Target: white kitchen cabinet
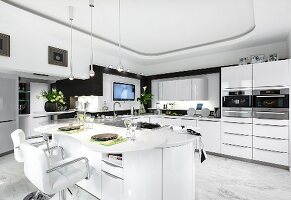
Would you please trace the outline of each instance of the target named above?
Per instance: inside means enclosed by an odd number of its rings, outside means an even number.
[[[174,80],[170,81],[163,81],[162,86],[162,100],[169,101],[173,101],[177,100],[177,82]]]
[[[163,83],[164,82],[160,81],[158,83],[158,100],[161,101],[163,100]]]
[[[163,200],[189,200],[195,199],[193,196],[193,188],[195,188],[195,176],[193,172],[194,164],[194,158],[193,143],[182,146],[167,148],[163,149]]]
[[[40,116],[36,117],[31,117],[30,122],[30,136],[33,136],[38,134],[39,133],[35,133],[34,130],[34,129],[48,124],[50,119],[50,117],[48,116]]]
[[[284,139],[288,139],[289,137],[289,133],[288,126],[276,126],[268,124],[254,124],[253,127],[253,134],[254,136],[263,137],[273,138]]]
[[[225,67],[221,69],[221,86],[222,90],[225,89],[234,89],[251,88],[252,86],[252,64],[248,64],[250,65],[244,65],[228,67]]]
[[[185,101],[190,101],[192,99],[191,90],[192,86],[191,88],[191,83],[192,83],[191,79],[186,79],[182,80],[177,80],[176,83],[176,89],[177,87],[176,96],[176,100]]]
[[[221,148],[221,153],[223,154],[232,156],[241,158],[252,159],[252,148],[243,146],[236,145],[230,144],[222,143]]]
[[[204,149],[207,151],[218,153],[221,153],[221,148],[220,150],[221,143],[220,139],[221,131],[221,125],[219,121],[198,120],[197,122],[197,126],[200,130],[200,134],[201,133],[204,145]]]
[[[229,133],[223,132],[221,136],[222,143],[229,144],[237,145],[241,146],[248,147],[252,148],[252,136],[236,134]]]
[[[83,155],[88,158],[89,162],[90,165],[92,170],[91,169],[90,179],[85,179],[77,183],[78,186],[85,189],[88,192],[92,194],[96,197],[100,199],[101,199],[101,160],[102,154],[98,152],[93,151],[87,148],[88,147],[83,147],[82,150]]]
[[[266,162],[279,165],[288,166],[288,153],[282,152],[273,151],[262,149],[254,148],[253,151],[253,159],[259,161]]]
[[[201,78],[197,79],[192,79],[191,84],[191,99],[194,100],[208,100],[208,80],[205,78]]]
[[[151,106],[152,108],[156,108],[156,104],[159,100],[159,82],[157,80],[153,80],[151,83],[151,92],[154,96],[152,97]]]
[[[244,135],[248,135],[252,136],[252,124],[238,123],[227,122],[223,121],[221,127],[222,125],[222,132],[236,134]]]
[[[13,150],[13,145],[11,137],[11,133],[15,130],[17,126],[16,125],[16,121],[9,121],[11,122],[6,122],[0,123],[0,154]]]
[[[280,61],[268,62],[263,63],[253,64],[253,87],[260,87],[281,86],[289,86],[289,73],[288,60],[284,60]]]
[[[287,153],[288,151],[289,140],[277,139],[269,138],[259,137],[255,137],[254,135],[253,140],[253,147],[256,148],[268,150],[274,151],[283,152]]]
[[[123,198],[123,180],[118,177],[111,174],[107,172],[102,171],[102,200],[122,200]]]

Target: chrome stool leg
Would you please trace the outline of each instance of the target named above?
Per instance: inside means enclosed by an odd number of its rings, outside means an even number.
[[[66,200],[67,199],[66,196],[66,190],[63,190],[59,192],[59,200]]]

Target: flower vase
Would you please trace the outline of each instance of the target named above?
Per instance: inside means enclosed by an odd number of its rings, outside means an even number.
[[[144,104],[141,103],[140,106],[139,112],[140,116],[141,114],[145,114],[146,112],[144,105]]]
[[[54,112],[58,111],[58,107],[57,103],[49,102],[48,101],[45,103],[45,107],[44,107],[46,112]]]

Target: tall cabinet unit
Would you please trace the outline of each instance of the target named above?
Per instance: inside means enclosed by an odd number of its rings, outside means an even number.
[[[288,60],[283,60],[281,61],[269,62],[254,64],[253,67],[253,86],[254,88],[263,87],[289,87],[289,80],[290,78]]]
[[[249,159],[252,159],[252,118],[250,117],[246,118],[242,117],[230,117],[222,116],[221,131],[221,153],[227,155]],[[223,99],[223,95],[228,95],[228,91],[241,92],[248,90],[252,90],[252,65],[242,65],[238,66],[222,68],[221,73],[221,93]],[[244,111],[235,111],[235,107],[233,111],[225,111],[228,112],[246,112]],[[224,107],[222,107],[222,113],[224,113]]]

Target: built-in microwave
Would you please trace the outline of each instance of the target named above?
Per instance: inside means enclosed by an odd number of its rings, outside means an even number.
[[[234,117],[247,118],[251,118],[252,116],[252,90],[225,90],[227,91],[223,91],[222,104],[222,116],[227,117]]]
[[[224,95],[222,98],[222,107],[227,108],[251,108],[252,106],[252,90],[240,90],[238,91],[224,91]]]
[[[255,118],[266,119],[271,119],[288,120],[289,118],[289,90],[288,88],[284,88],[282,89],[260,90],[254,90],[253,93],[253,98],[254,106],[253,110],[254,114],[253,114]]]

